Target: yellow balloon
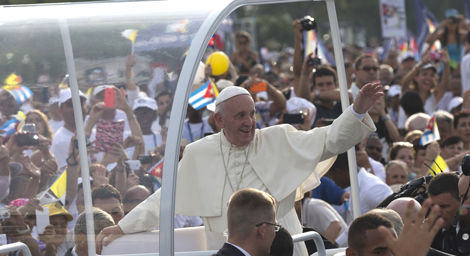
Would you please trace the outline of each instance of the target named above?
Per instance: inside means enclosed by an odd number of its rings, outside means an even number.
[[[228,56],[224,53],[219,51],[220,52],[215,52],[210,55],[207,59],[206,61],[206,65],[210,64],[212,69],[212,75],[214,76],[218,76],[223,74],[228,71],[229,65],[229,60]]]

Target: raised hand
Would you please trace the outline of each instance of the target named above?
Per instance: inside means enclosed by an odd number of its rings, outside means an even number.
[[[390,230],[384,227],[379,227],[379,232],[382,233],[386,240],[388,246],[392,251],[394,255],[407,256],[423,256],[427,255],[432,242],[435,236],[442,226],[444,222],[443,219],[438,217],[439,211],[438,205],[433,207],[428,217],[425,222],[425,217],[432,203],[430,199],[427,199],[423,204],[421,209],[418,213],[415,222],[412,221],[413,217],[413,203],[410,201],[407,208],[404,220],[404,227],[399,237],[395,239]]]
[[[54,159],[50,159],[46,161],[45,161],[43,165],[41,166],[40,171],[41,175],[47,177],[51,177],[56,173],[58,169],[58,165],[56,160]]]
[[[109,227],[103,229],[98,235],[96,239],[96,251],[98,255],[101,255],[102,247],[102,246],[106,246],[108,245],[114,240],[124,235],[124,234],[121,228],[117,225]],[[105,237],[107,237],[105,241],[103,241]]]
[[[32,163],[31,162],[29,157],[25,155],[21,156],[21,162],[23,166],[23,169],[30,177],[39,179],[41,175],[40,169],[37,167]]]
[[[108,172],[106,168],[104,166],[100,165],[98,165],[93,173],[92,172],[93,184],[94,186],[98,186],[104,184],[109,184],[109,180],[107,177]]]
[[[353,107],[354,111],[359,114],[363,114],[367,112],[378,99],[384,95],[380,82],[373,82],[375,83],[370,83],[363,86],[363,87],[359,92],[354,102]]]

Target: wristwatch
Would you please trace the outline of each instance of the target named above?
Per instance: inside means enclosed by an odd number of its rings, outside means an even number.
[[[31,230],[29,226],[27,225],[26,224],[26,229],[24,230],[19,230],[17,227],[17,232],[22,235],[26,234],[31,232]]]
[[[126,167],[128,166],[124,165],[125,166],[121,169],[117,168],[116,171],[120,173],[122,173],[126,171]]]

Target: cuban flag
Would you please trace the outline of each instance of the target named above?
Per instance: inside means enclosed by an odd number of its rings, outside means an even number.
[[[13,135],[16,131],[17,125],[18,125],[20,121],[16,119],[11,119],[4,123],[0,128],[1,132],[2,131],[4,132],[0,135],[2,136]]]
[[[212,81],[208,81],[208,82],[201,86],[190,94],[189,100],[189,104],[196,110],[198,110],[206,106],[211,103],[215,102],[215,100],[219,93],[216,86]]]
[[[6,86],[2,88],[3,90],[7,91],[12,95],[19,105],[23,104],[26,101],[33,96],[33,93],[28,87],[20,85],[12,85],[10,86]]]
[[[161,184],[162,180],[163,162],[164,159],[162,158],[160,161],[151,168],[149,169],[148,173],[156,178],[159,184]]]
[[[420,140],[420,145],[423,146],[435,141],[440,140],[440,136],[437,125],[435,121],[435,117],[433,116],[432,116],[426,128],[425,129],[423,134]]]

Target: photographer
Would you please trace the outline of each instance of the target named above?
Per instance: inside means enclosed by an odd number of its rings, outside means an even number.
[[[1,227],[2,227],[3,232],[7,237],[10,243],[21,242],[27,245],[32,255],[41,255],[36,240],[32,237],[31,233],[31,229],[24,223],[23,218],[19,211],[13,206],[9,207],[10,217],[3,220]],[[23,255],[17,251],[15,255]]]
[[[428,189],[429,198],[432,200],[433,204],[438,206],[440,218],[444,219],[443,229],[439,232],[437,234],[431,246],[433,248],[437,250],[456,255],[459,255],[456,243],[455,244],[456,228],[457,222],[454,218],[459,208],[460,203],[458,186],[459,178],[455,173],[440,173],[433,178],[429,184]]]

